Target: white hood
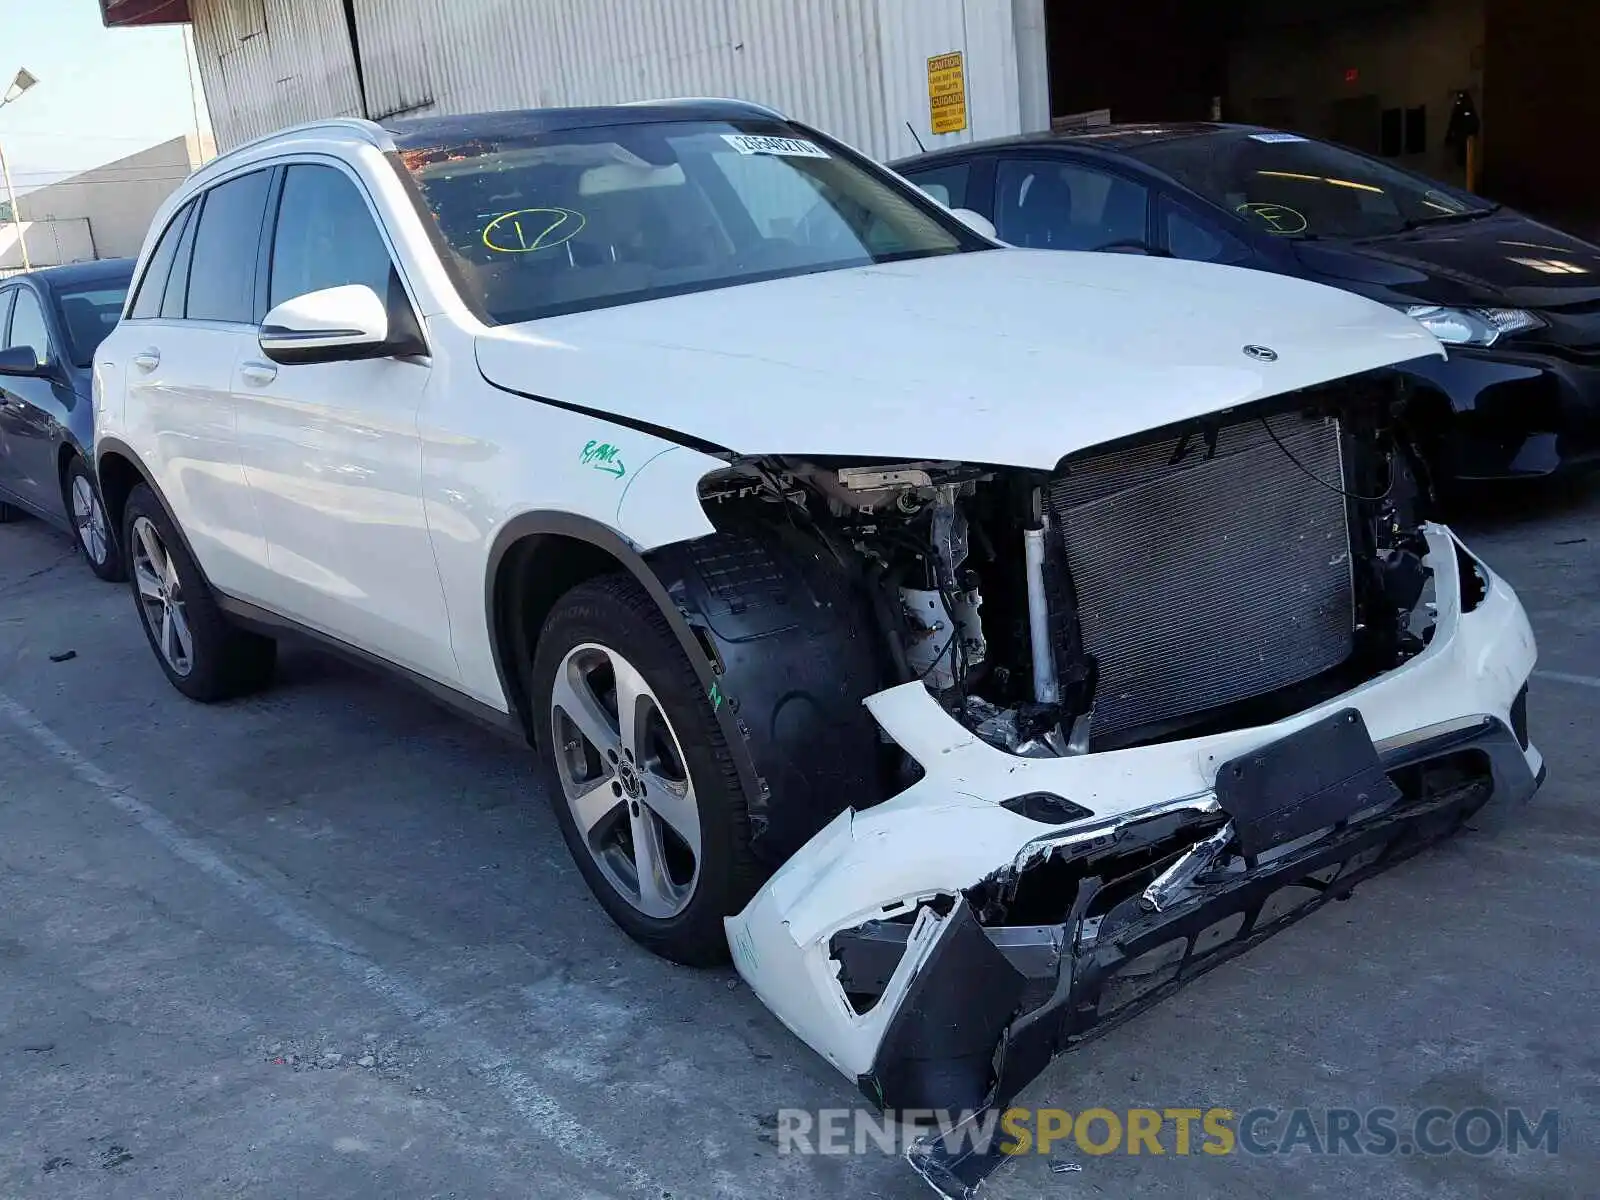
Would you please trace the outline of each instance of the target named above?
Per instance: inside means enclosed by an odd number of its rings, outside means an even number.
[[[483,375],[501,386],[672,430],[746,454],[829,455],[970,461],[1050,469],[1066,454],[1138,432],[1381,366],[1443,352],[1438,342],[1414,320],[1353,294],[1283,276],[1206,264],[1124,255],[1002,249],[774,280],[494,328],[477,340]],[[1267,347],[1278,356],[1268,363],[1247,356],[1245,346]]]

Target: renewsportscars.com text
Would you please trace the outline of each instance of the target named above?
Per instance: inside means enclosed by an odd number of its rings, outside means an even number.
[[[809,1155],[900,1154],[922,1137],[938,1136],[952,1154],[970,1150],[1016,1155],[1074,1152],[1092,1155],[1400,1155],[1559,1153],[1560,1114],[1555,1110],[1432,1107],[1409,1113],[1393,1108],[1252,1108],[1241,1112],[1229,1107],[1173,1107],[1114,1110],[1100,1106],[1079,1110],[1016,1107],[979,1114],[933,1110],[870,1111],[857,1109],[778,1110],[776,1140],[779,1153]]]

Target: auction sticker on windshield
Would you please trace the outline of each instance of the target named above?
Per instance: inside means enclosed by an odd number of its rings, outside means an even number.
[[[746,155],[765,154],[826,159],[830,157],[827,152],[813,142],[803,139],[741,134],[723,134],[723,139],[740,153]]]

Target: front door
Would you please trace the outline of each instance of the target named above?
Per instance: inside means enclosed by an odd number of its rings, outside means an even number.
[[[56,521],[65,518],[56,454],[61,429],[69,406],[77,401],[61,363],[65,348],[54,346],[42,303],[30,286],[17,287],[8,337],[0,338],[0,348],[32,347],[38,360],[47,364],[47,373],[40,376],[0,376],[0,486],[32,509]]]
[[[1063,250],[1150,250],[1149,191],[1136,180],[1078,162],[1058,158],[1002,158],[996,167],[994,221],[1000,239],[1021,247]]]
[[[387,358],[315,364],[276,365],[256,348],[236,367],[233,388],[243,462],[268,541],[272,567],[279,584],[269,606],[296,621],[439,682],[457,683],[459,675],[450,646],[448,618],[423,506],[417,415],[433,369],[428,361]],[[294,164],[286,167],[271,245],[268,307],[325,288],[362,283],[400,306],[409,303],[365,192],[352,176],[329,164]]]

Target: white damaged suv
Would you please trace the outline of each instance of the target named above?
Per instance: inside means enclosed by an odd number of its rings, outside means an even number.
[[[194,174],[156,218],[124,320],[96,354],[97,465],[108,511],[128,548],[133,595],[161,669],[186,696],[215,701],[268,683],[277,636],[294,630],[390,670],[539,747],[568,845],[599,900],[629,934],[662,955],[697,964],[726,955],[778,1016],[882,1105],[950,1109],[1004,1102],[1054,1054],[1456,827],[1486,803],[1503,810],[1531,797],[1543,769],[1523,716],[1535,641],[1513,592],[1428,514],[1394,364],[1443,351],[1417,322],[1350,294],[1271,274],[1134,256],[1013,250],[836,141],[768,110],[729,100],[301,126],[234,150]],[[927,1160],[930,1175],[982,1174],[988,1164]]]

